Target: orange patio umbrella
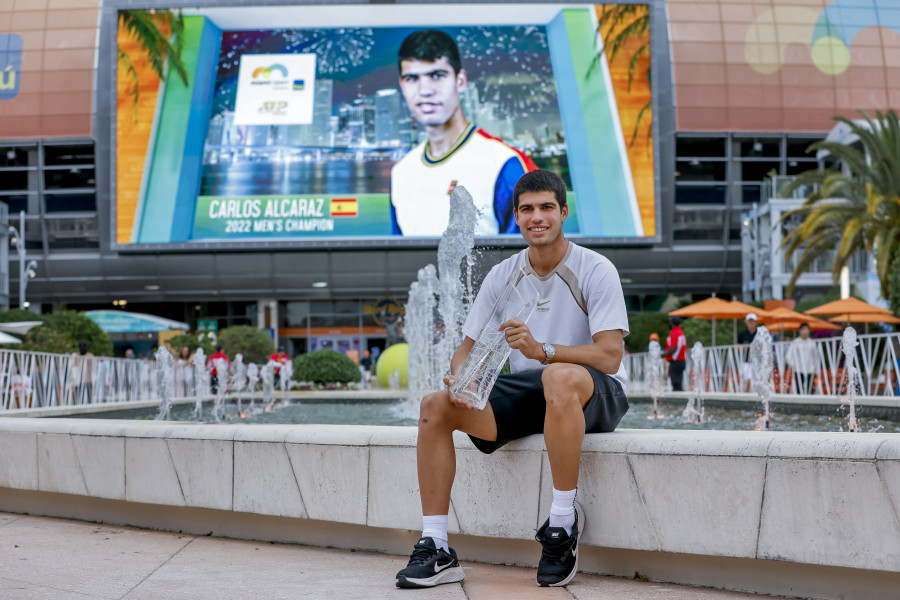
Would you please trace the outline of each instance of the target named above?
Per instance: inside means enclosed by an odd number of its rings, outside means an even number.
[[[778,325],[781,332],[798,330],[802,324],[807,323],[811,330],[840,330],[840,327],[823,320],[788,309],[784,307],[779,307],[767,312],[765,316],[761,317],[763,323],[767,325]]]
[[[715,297],[711,297],[695,303],[670,312],[668,316],[689,317],[712,320],[712,339],[715,343],[715,319],[735,319],[735,340],[736,342],[736,319],[742,319],[749,313],[754,313],[760,317],[769,314],[762,310],[738,301],[728,301]]]
[[[835,301],[804,311],[808,315],[837,315],[878,314],[893,315],[891,311],[865,302],[856,298],[851,297]]]
[[[858,313],[854,314],[844,314],[833,317],[828,320],[834,323],[877,323],[900,324],[900,319],[889,313],[874,313],[866,314]]]

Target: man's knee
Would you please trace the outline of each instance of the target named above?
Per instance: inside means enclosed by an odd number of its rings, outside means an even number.
[[[576,409],[580,410],[585,399],[580,397],[586,393],[586,386],[585,377],[591,378],[586,369],[577,365],[561,364],[551,364],[545,368],[542,374],[542,378],[548,410],[560,409],[561,410]]]
[[[447,424],[447,414],[450,407],[448,394],[446,390],[436,392],[425,395],[421,401],[420,408],[419,427],[438,426]]]

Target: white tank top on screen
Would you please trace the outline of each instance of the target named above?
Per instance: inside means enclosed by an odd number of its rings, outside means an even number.
[[[475,234],[479,236],[497,236],[498,224],[494,209],[495,186],[502,169],[511,158],[522,159],[518,152],[501,141],[470,125],[454,147],[438,159],[426,160],[426,142],[415,147],[393,167],[391,175],[391,199],[398,224],[404,236],[441,236],[449,223],[450,194],[455,185],[463,185],[471,195],[479,214]],[[528,170],[523,161],[522,174]]]

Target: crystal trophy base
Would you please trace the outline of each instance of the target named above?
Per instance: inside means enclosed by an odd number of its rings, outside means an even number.
[[[509,281],[495,303],[490,317],[482,328],[474,345],[450,389],[451,393],[467,404],[481,411],[486,405],[491,390],[511,351],[505,339],[505,331],[498,331],[499,326],[507,320],[514,319],[527,323],[539,299],[539,293],[532,280],[532,276],[521,270],[515,279]]]

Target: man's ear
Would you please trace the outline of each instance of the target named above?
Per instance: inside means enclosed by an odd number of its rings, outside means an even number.
[[[568,209],[568,204],[567,204],[561,208],[561,221],[565,221],[568,217],[569,212]]]
[[[457,79],[456,84],[457,82],[457,87],[460,92],[466,88],[468,80],[467,78],[467,74],[464,68],[461,68],[456,75]]]

